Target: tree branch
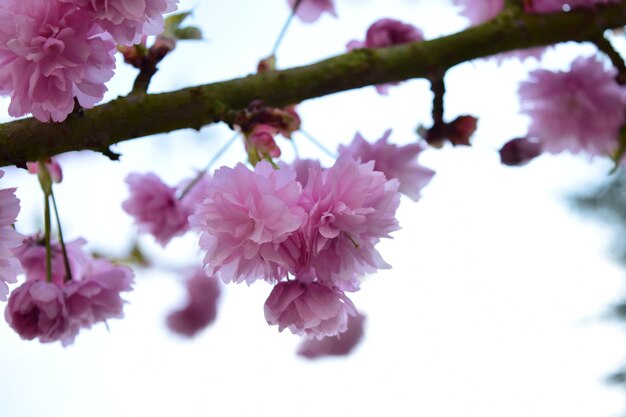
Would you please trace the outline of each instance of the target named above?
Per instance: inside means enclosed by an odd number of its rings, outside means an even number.
[[[283,106],[334,93],[362,87],[413,78],[428,78],[462,62],[512,50],[552,44],[565,41],[583,41],[595,39],[599,31],[626,25],[626,0],[613,5],[599,6],[594,10],[538,15],[512,15],[504,12],[494,20],[459,33],[432,40],[376,50],[361,49],[310,65],[281,71],[274,71],[218,83],[192,87],[162,94],[137,94],[119,98],[86,111],[73,114],[63,123],[41,123],[33,118],[23,119],[0,125],[0,166],[25,163],[64,152],[89,149],[104,152],[113,144],[134,138],[186,128],[200,129],[204,125],[221,121],[231,124],[237,112],[258,98],[266,105]]]

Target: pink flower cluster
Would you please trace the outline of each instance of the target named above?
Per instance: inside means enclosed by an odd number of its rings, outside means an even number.
[[[22,245],[12,251],[19,261],[25,274],[27,280],[40,280],[46,276],[46,250],[43,236],[38,234],[27,238],[23,241]],[[86,244],[86,240],[80,238],[65,244],[71,271],[81,276],[85,266],[92,258],[81,248]],[[51,281],[61,287],[66,281],[70,279],[65,268],[61,245],[58,241],[53,240],[51,243]]]
[[[72,279],[68,280],[65,270],[61,270],[63,261],[58,244],[54,244],[52,259],[53,275],[51,282],[46,281],[45,264],[45,249],[37,239],[29,239],[16,252],[26,273],[26,282],[11,292],[5,313],[5,318],[8,323],[23,339],[30,340],[37,338],[42,342],[50,342],[61,341],[64,346],[72,343],[81,328],[90,328],[93,324],[113,318],[123,318],[123,302],[120,292],[130,291],[133,280],[133,274],[129,267],[115,265],[107,260],[94,258],[80,250],[85,241],[80,239],[68,245],[68,255]]]
[[[167,245],[172,238],[183,234],[189,230],[188,218],[193,212],[196,204],[201,200],[210,181],[207,175],[203,175],[196,184],[193,179],[185,181],[176,188],[168,186],[164,183],[155,174],[139,174],[133,173],[127,176],[126,181],[130,189],[130,197],[122,203],[122,207],[129,214],[134,217],[140,232],[152,234],[159,243],[163,246]]]
[[[396,178],[400,181],[399,191],[415,201],[419,200],[421,191],[431,180],[435,173],[433,170],[422,166],[417,163],[418,156],[424,149],[418,142],[404,146],[400,146],[387,142],[392,130],[388,129],[379,140],[372,144],[367,141],[358,133],[347,147],[342,145],[339,146],[339,153],[348,155],[363,162],[374,161],[374,169],[384,173],[387,178]]]
[[[112,36],[118,44],[127,45],[138,43],[143,35],[156,35],[163,31],[163,14],[176,10],[178,0],[60,0],[64,2],[73,4],[94,15],[97,23]]]
[[[543,150],[552,153],[558,153],[566,150],[574,153],[586,152],[592,155],[608,155],[617,148],[619,128],[624,124],[624,106],[626,102],[626,89],[615,81],[616,71],[613,69],[607,70],[605,65],[595,57],[577,58],[566,72],[559,71],[537,70],[530,73],[530,79],[520,84],[519,90],[522,112],[530,117],[529,137],[538,139]]]
[[[177,0],[5,0],[0,3],[0,94],[11,96],[9,114],[16,117],[31,113],[40,121],[62,121],[73,111],[75,98],[84,108],[90,108],[103,98],[106,88],[104,84],[113,76],[115,65],[114,53],[116,49],[116,42],[131,43],[142,35],[158,33],[163,27],[162,13],[175,9]]]
[[[16,276],[21,272],[20,264],[11,251],[22,244],[23,236],[16,232],[13,227],[20,209],[19,200],[15,195],[15,188],[10,189],[0,189],[0,301],[6,301],[9,290],[7,283],[14,283],[17,281]],[[0,169],[0,178],[4,177],[4,172]]]
[[[356,310],[343,291],[357,291],[361,276],[388,267],[374,246],[383,238],[389,238],[391,232],[398,229],[395,213],[399,203],[398,190],[399,184],[396,179],[387,180],[384,174],[374,170],[374,162],[360,163],[344,154],[329,169],[323,169],[317,164],[310,164],[306,178],[302,170],[286,167],[276,170],[267,162],[260,161],[253,172],[240,163],[234,168],[223,167],[216,172],[206,198],[199,204],[190,219],[191,224],[201,231],[200,246],[205,252],[205,272],[209,275],[217,274],[226,282],[253,282],[259,279],[277,283],[264,306],[267,323],[278,325],[280,330],[288,328],[295,333],[318,337],[331,336],[346,330],[348,316],[356,314]]]
[[[406,43],[425,40],[421,30],[412,25],[404,23],[394,19],[383,18],[377,21],[371,25],[367,31],[365,41],[352,40],[347,44],[347,48],[350,52],[355,49],[368,48],[383,48]],[[386,95],[390,86],[397,85],[400,83],[389,83],[387,84],[377,85],[376,89],[379,94]]]

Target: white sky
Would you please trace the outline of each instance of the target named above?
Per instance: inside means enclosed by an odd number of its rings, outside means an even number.
[[[485,61],[462,65],[448,73],[447,117],[470,113],[481,117],[475,147],[426,151],[421,161],[438,172],[419,203],[404,200],[398,216],[403,228],[379,248],[393,269],[368,278],[353,300],[368,317],[365,342],[349,358],[307,362],[294,355],[299,338],[266,325],[261,307],[271,288],[265,284],[230,286],[224,292],[217,324],[190,342],[169,334],[162,319],[183,294],[176,274],[151,270],[137,273],[137,282],[126,309],[127,319],[82,332],[70,348],[22,341],[4,323],[0,323],[0,347],[3,357],[0,384],[2,417],[150,416],[403,416],[526,417],[530,416],[615,417],[626,411],[623,391],[606,386],[601,380],[626,360],[624,328],[601,317],[624,292],[624,272],[607,256],[612,228],[583,218],[565,204],[563,196],[607,175],[609,163],[568,156],[542,157],[520,170],[500,166],[496,149],[508,139],[523,134],[527,121],[517,115],[516,83],[534,63],[507,62],[500,67]],[[65,179],[56,191],[68,239],[84,236],[92,249],[120,255],[133,235],[132,220],[121,211],[120,202],[127,194],[123,179],[129,171],[156,171],[172,185],[202,166],[231,135],[223,126],[212,126],[199,132],[187,131],[121,144],[122,163],[110,163],[104,157],[87,153],[63,159]],[[286,0],[181,1],[183,11],[195,5],[193,22],[201,26],[208,41],[183,43],[161,66],[151,91],[163,91],[252,73],[259,58],[268,53],[287,15]],[[429,124],[430,94],[426,81],[411,81],[380,98],[372,87],[307,102],[299,106],[305,129],[332,148],[339,142],[349,142],[357,130],[373,141],[391,126],[395,143],[411,142],[417,123]],[[420,26],[430,38],[461,28],[464,20],[451,14],[445,1],[374,0],[337,0],[338,20],[327,17],[308,27],[295,20],[279,53],[279,67],[305,64],[342,52],[346,41],[363,38],[366,28],[379,17],[394,17]],[[41,215],[41,198],[35,178],[10,169],[0,185],[4,188],[18,184],[23,210],[17,226],[25,233],[35,230]],[[148,237],[140,240],[163,266],[185,266],[194,260],[196,238],[188,235],[162,250]],[[589,47],[569,46],[547,54],[546,66],[564,68],[576,53],[591,53]],[[109,98],[129,91],[134,71],[123,66],[111,84]],[[245,157],[241,145],[234,145],[221,162],[229,165]],[[323,154],[301,137],[296,137],[301,153],[323,158]],[[285,156],[292,154],[288,143],[282,143]]]

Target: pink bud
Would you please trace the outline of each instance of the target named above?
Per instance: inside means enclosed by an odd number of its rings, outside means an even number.
[[[259,124],[254,127],[251,133],[247,136],[246,149],[249,152],[252,147],[256,149],[260,156],[268,156],[274,158],[281,156],[281,152],[276,143],[273,137],[278,133],[276,129],[269,125]]]
[[[50,175],[50,177],[53,183],[59,183],[63,180],[63,175],[61,167],[55,158],[49,158],[45,160],[45,165]],[[38,166],[38,162],[27,162],[27,168],[29,173],[34,174],[38,174],[39,169]]]
[[[517,138],[509,141],[499,151],[502,164],[510,166],[522,166],[542,153],[541,143],[531,141],[527,138]]]

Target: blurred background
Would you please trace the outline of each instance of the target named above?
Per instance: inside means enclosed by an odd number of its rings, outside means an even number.
[[[610,161],[569,155],[542,156],[521,168],[502,167],[497,150],[509,139],[526,134],[527,119],[519,114],[516,86],[532,68],[566,69],[576,56],[597,53],[589,44],[565,44],[549,50],[540,62],[478,60],[455,67],[447,73],[446,120],[467,113],[480,118],[472,146],[426,150],[419,161],[438,172],[418,203],[403,198],[398,215],[402,229],[378,246],[391,269],[366,278],[361,290],[350,297],[367,317],[365,338],[351,356],[310,361],[294,355],[300,338],[265,324],[262,306],[272,287],[263,283],[225,287],[216,323],[191,341],[172,334],[165,325],[165,316],[184,301],[181,269],[200,262],[196,235],[177,238],[164,250],[148,235],[137,238],[155,268],[136,268],[135,291],[127,295],[126,318],[82,332],[71,347],[22,341],[3,321],[0,325],[0,348],[3,355],[0,390],[3,417],[137,416],[255,416],[382,415],[403,416],[526,417],[530,416],[617,417],[626,415],[623,366],[626,362],[624,316],[626,180],[622,174],[610,176]],[[132,220],[119,206],[128,195],[124,179],[129,172],[155,172],[171,185],[195,174],[228,140],[232,133],[223,125],[124,142],[114,149],[122,155],[120,162],[111,162],[102,155],[86,152],[61,156],[65,179],[55,190],[67,239],[86,237],[89,249],[117,258],[126,256],[137,239]],[[194,11],[188,22],[201,27],[205,40],[182,42],[161,64],[149,91],[161,92],[255,73],[258,60],[268,55],[289,13],[286,0],[181,0],[180,9]],[[391,89],[386,98],[370,87],[308,101],[298,106],[304,129],[330,149],[350,142],[357,131],[372,142],[392,127],[391,141],[402,145],[416,140],[416,126],[430,125],[431,95],[428,82],[416,79]],[[420,27],[428,39],[461,30],[467,23],[447,0],[336,0],[338,20],[326,15],[312,26],[294,20],[277,54],[279,69],[306,64],[344,52],[347,41],[364,38],[368,26],[381,17],[396,18]],[[36,178],[16,169],[8,169],[1,188],[17,186],[23,208],[16,227],[25,235],[42,229],[42,197]],[[120,61],[105,100],[129,93],[136,71]],[[301,155],[332,161],[303,135],[294,135]],[[217,165],[231,165],[245,158],[242,142],[231,146]],[[279,144],[287,161],[294,157],[290,142]],[[3,115],[9,101],[2,100]]]

